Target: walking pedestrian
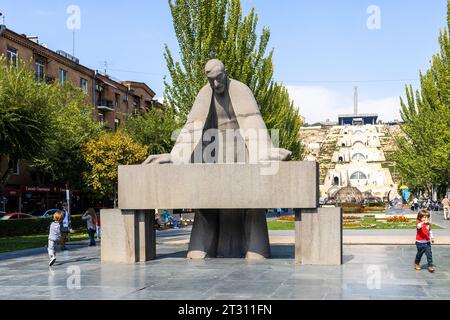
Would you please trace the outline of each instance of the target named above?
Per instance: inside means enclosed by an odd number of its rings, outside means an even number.
[[[70,232],[70,228],[71,224],[69,213],[68,206],[66,202],[63,203],[63,208],[64,216],[62,221],[61,234],[61,250],[67,250],[66,245],[66,243],[68,240]]]
[[[413,200],[414,210],[417,211],[418,211],[419,207],[419,201],[417,197],[415,196]]]
[[[447,194],[445,196],[441,202],[442,208],[443,206],[444,220],[450,220],[450,201]]]
[[[53,221],[50,226],[49,230],[48,245],[48,250],[49,260],[50,258],[49,266],[52,266],[56,261],[56,253],[55,255],[56,247],[57,243],[61,240],[61,223],[64,217],[64,213],[60,211],[58,211],[54,213],[53,217]]]
[[[95,235],[97,231],[97,217],[94,209],[93,208],[89,208],[83,215],[81,219],[86,220],[87,226],[87,230],[89,237],[90,241],[89,246],[95,246],[96,244],[95,239]]]

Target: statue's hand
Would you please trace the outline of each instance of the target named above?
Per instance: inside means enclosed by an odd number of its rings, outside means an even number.
[[[272,161],[290,161],[292,154],[292,152],[288,150],[281,148],[274,148],[271,153],[271,157],[270,157]]]
[[[144,162],[143,164],[145,165],[148,164],[170,164],[172,163],[171,156],[170,154],[162,154],[160,155],[152,155],[147,158]]]

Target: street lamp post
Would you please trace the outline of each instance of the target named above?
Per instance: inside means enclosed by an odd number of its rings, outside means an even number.
[[[71,206],[70,199],[70,194],[69,185],[67,182],[66,187],[66,198],[67,208],[67,212],[69,224],[69,229],[70,227],[70,221],[71,209],[69,208],[71,208],[70,204]]]

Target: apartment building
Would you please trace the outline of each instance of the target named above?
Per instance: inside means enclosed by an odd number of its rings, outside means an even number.
[[[154,99],[155,93],[147,84],[133,81],[120,81],[106,74],[82,65],[78,59],[63,51],[54,51],[49,49],[39,41],[38,37],[32,37],[17,33],[0,24],[0,56],[4,55],[9,63],[18,64],[20,60],[33,65],[37,81],[64,83],[68,80],[86,92],[88,101],[93,106],[93,116],[103,123],[106,129],[115,130],[126,121],[128,117],[139,113],[143,114],[153,107],[158,108],[162,106]],[[26,163],[14,164],[14,171],[3,195],[0,195],[0,212],[4,207],[8,212],[15,211],[27,212],[36,208],[53,208],[63,195],[64,186],[42,185],[32,172],[28,168]],[[0,159],[0,167],[8,166],[7,159]]]
[[[33,64],[37,81],[41,81],[62,83],[69,81],[83,89],[87,94],[89,101],[95,109],[98,120],[105,124],[106,128],[113,129],[123,123],[130,114],[144,113],[158,103],[154,99],[155,93],[147,84],[133,81],[120,81],[102,73],[82,65],[77,58],[61,50],[52,51],[40,43],[38,37],[18,34],[4,26],[0,26],[0,55],[6,56],[8,62],[16,64],[21,60]]]

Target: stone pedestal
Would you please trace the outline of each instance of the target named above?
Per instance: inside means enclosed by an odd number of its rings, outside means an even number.
[[[131,211],[129,210],[112,209],[110,210],[101,210],[102,237],[101,246],[101,262],[131,263],[143,262],[155,259],[156,255],[156,235],[154,227],[154,211],[148,210]]]
[[[320,208],[312,209],[296,210],[296,228],[295,232],[296,236],[295,258],[295,262],[299,264],[310,265],[341,265],[343,262],[343,243],[342,220],[342,208]]]
[[[319,165],[315,162],[279,162],[262,164],[211,164],[125,166],[119,167],[119,210],[101,210],[102,234],[102,250],[101,257],[103,262],[116,262],[131,263],[148,261],[156,258],[156,234],[154,228],[154,211],[158,208],[185,209],[190,208],[204,211],[206,224],[209,220],[208,215],[222,209],[233,214],[242,210],[258,212],[268,208],[301,208],[296,211],[296,262],[302,264],[338,265],[342,263],[342,214],[340,208],[317,208],[319,197]],[[246,248],[248,259],[269,257],[270,253],[265,219],[258,220],[255,216],[247,215],[245,225],[256,226],[245,230]],[[210,251],[204,245],[203,237],[211,236],[206,229],[199,242],[194,238],[190,246],[190,258],[202,258]],[[267,174],[268,166],[273,166],[271,174]],[[233,216],[228,227],[233,228]],[[221,239],[211,239],[211,244]]]

